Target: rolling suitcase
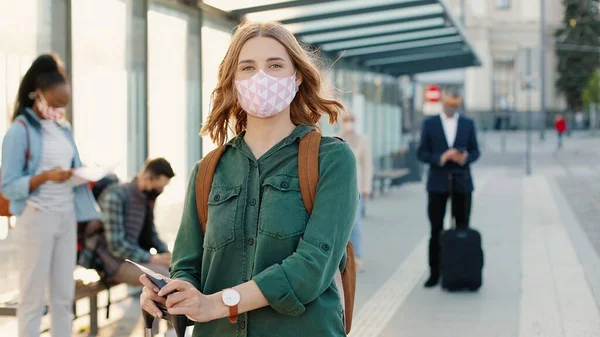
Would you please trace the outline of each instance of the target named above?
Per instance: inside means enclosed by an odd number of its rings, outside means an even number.
[[[457,228],[456,224],[456,220],[452,212],[452,199],[454,187],[454,176],[450,174],[450,189],[451,209],[453,228],[443,232],[441,239],[441,260],[442,288],[451,291],[469,290],[476,291],[482,286],[482,271],[484,263],[484,259],[481,236],[477,230],[470,228]]]

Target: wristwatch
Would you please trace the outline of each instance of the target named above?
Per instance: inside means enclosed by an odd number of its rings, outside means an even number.
[[[241,300],[241,296],[239,292],[235,290],[230,288],[231,289],[225,289],[222,293],[222,301],[225,306],[229,307],[229,321],[233,324],[237,323],[238,313],[238,306]]]

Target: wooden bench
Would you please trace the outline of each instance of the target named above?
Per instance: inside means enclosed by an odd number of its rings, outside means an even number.
[[[117,283],[110,283],[106,285],[102,280],[91,282],[86,282],[76,278],[75,295],[73,306],[74,313],[76,313],[76,302],[82,299],[89,298],[89,304],[90,310],[89,314],[90,318],[90,335],[95,336],[98,332],[98,294],[103,291],[111,288],[118,285]],[[14,291],[0,295],[0,316],[16,316],[17,310],[19,304],[20,298],[18,291]],[[45,306],[44,313],[45,316],[48,312],[48,306]],[[75,314],[73,318],[78,318]]]
[[[410,172],[407,163],[407,156],[409,152],[408,148],[403,148],[401,149],[381,157],[376,161],[376,172],[373,177],[374,186],[378,186],[379,188],[380,195],[382,195],[388,187],[402,184],[405,177],[409,176]]]
[[[409,175],[409,170],[405,168],[401,168],[395,169],[386,170],[379,172],[375,174],[373,179],[378,182],[378,184],[380,191],[380,193],[382,196],[387,187],[392,186],[398,185],[398,181],[405,177]]]

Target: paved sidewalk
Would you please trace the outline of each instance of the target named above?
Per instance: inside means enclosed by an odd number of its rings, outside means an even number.
[[[429,230],[426,215],[426,196],[423,183],[407,184],[368,203],[365,224],[365,273],[359,274],[354,328],[351,337],[532,337],[536,336],[563,337],[600,336],[600,227],[597,222],[600,217],[600,173],[599,138],[582,137],[575,139],[558,154],[548,145],[538,145],[534,150],[534,170],[532,176],[524,176],[522,137],[512,138],[514,151],[503,153],[498,145],[500,135],[491,133],[486,136],[486,150],[481,160],[474,168],[476,188],[471,225],[482,232],[485,254],[484,285],[478,293],[447,293],[438,288],[426,289],[421,286],[427,275],[427,238]],[[138,300],[133,298],[111,307],[111,321],[102,322],[101,337],[115,336],[126,337],[143,336]],[[0,336],[14,336],[4,329],[0,325]],[[75,325],[85,328],[87,322],[84,318]],[[87,336],[84,331],[76,337]]]
[[[597,285],[600,278],[593,270],[600,270],[600,260],[593,249],[588,249],[583,263],[578,254],[582,252],[581,247],[592,247],[585,235],[570,235],[574,229],[583,232],[569,205],[559,205],[565,199],[552,176],[536,175],[531,177],[517,176],[509,169],[483,169],[475,171],[477,188],[474,204],[472,223],[483,235],[485,253],[484,286],[478,293],[448,294],[439,288],[425,289],[421,286],[427,274],[426,243],[428,230],[425,213],[426,200],[422,184],[407,185],[369,203],[365,229],[366,272],[359,275],[355,326],[351,337],[436,337],[440,336],[459,337],[497,336],[502,337],[560,336],[600,336],[599,294]],[[132,308],[118,326],[105,328],[100,336],[141,336],[141,322],[133,301],[126,306]]]

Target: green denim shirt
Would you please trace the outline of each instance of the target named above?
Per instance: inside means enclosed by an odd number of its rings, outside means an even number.
[[[280,337],[344,337],[343,311],[339,292],[334,281],[336,270],[342,265],[357,209],[358,195],[355,158],[349,146],[336,138],[322,137],[319,158],[320,175],[312,216],[307,215],[300,193],[297,165],[299,140],[314,127],[298,126],[291,134],[257,160],[243,140],[243,134],[231,140],[219,162],[210,192],[208,222],[205,236],[202,232],[197,212],[195,191],[198,165],[192,171],[185,202],[182,222],[176,240],[172,258],[171,278],[187,280],[204,294],[212,294],[254,279],[268,301],[269,306],[240,315],[237,324],[231,324],[227,318],[205,323],[196,323],[193,335],[197,337]]]

